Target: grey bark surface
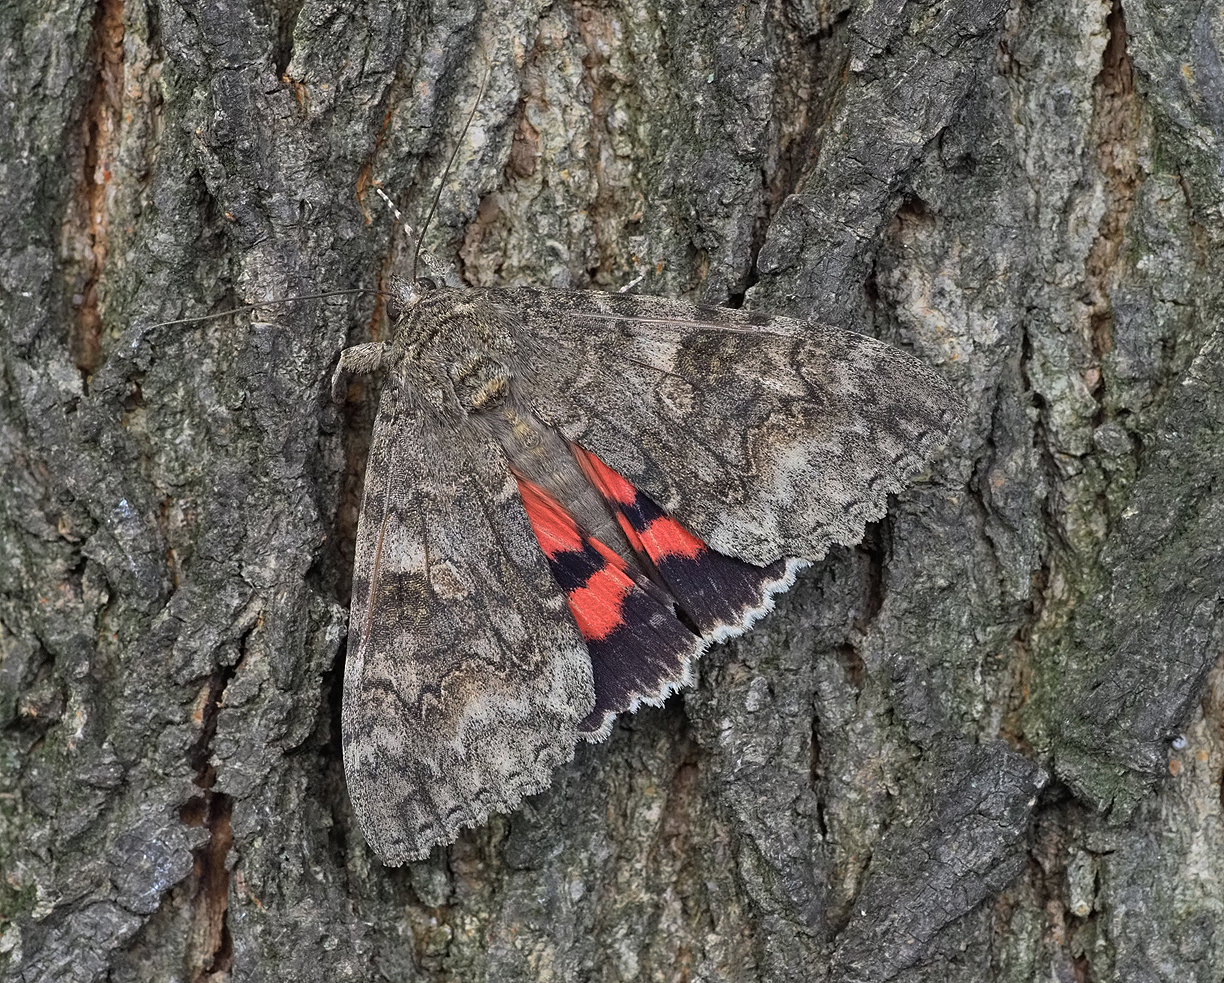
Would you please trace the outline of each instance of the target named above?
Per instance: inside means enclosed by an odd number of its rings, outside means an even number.
[[[175,980],[1218,981],[1224,976],[1224,726],[1224,261],[1224,12],[1198,0],[704,3],[699,5],[483,4],[21,3],[1,9],[0,219],[0,968],[11,981]],[[469,284],[619,288],[768,310],[857,328],[910,349],[964,392],[971,410],[949,446],[858,548],[834,551],[748,637],[707,654],[696,689],[619,723],[607,744],[583,747],[548,790],[415,865],[384,869],[362,841],[346,797],[337,730],[353,531],[376,386],[333,406],[327,381],[339,350],[387,330],[375,295],[306,300],[213,320],[158,324],[288,295],[379,287],[410,258],[377,184],[418,224],[458,142],[427,245],[458,263]],[[471,126],[462,125],[487,72],[490,79]]]

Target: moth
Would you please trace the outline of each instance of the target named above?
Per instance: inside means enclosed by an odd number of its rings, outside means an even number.
[[[832,326],[647,296],[530,289],[463,289],[455,277],[394,280],[388,307],[393,340],[343,350],[332,383],[338,399],[349,373],[383,372],[384,382],[370,448],[358,528],[342,716],[344,764],[355,812],[371,848],[389,866],[415,859],[547,786],[554,770],[572,758],[577,742],[604,740],[618,714],[657,704],[693,680],[695,660],[712,643],[741,634],[773,606],[773,598],[834,543],[852,545],[948,434],[959,413],[960,399],[933,371],[895,347]]]

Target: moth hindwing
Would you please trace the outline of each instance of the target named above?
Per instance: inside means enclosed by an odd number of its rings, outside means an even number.
[[[333,388],[351,371],[384,370],[385,380],[371,446],[358,532],[343,706],[343,753],[351,798],[369,844],[388,865],[414,859],[546,786],[554,769],[571,758],[578,739],[602,740],[618,713],[661,701],[692,679],[695,658],[712,642],[739,634],[766,612],[802,566],[821,557],[832,543],[852,544],[947,435],[961,402],[935,373],[895,347],[833,327],[652,297],[519,289],[460,289],[424,280],[396,284],[394,339],[343,351]]]

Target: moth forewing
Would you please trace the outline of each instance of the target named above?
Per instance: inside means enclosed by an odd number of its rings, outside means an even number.
[[[422,857],[434,843],[451,842],[461,828],[481,823],[491,811],[509,808],[547,784],[553,768],[572,757],[577,725],[593,707],[591,666],[583,641],[565,610],[565,597],[540,553],[522,547],[533,536],[520,504],[504,498],[510,471],[494,446],[454,446],[459,429],[400,398],[382,399],[374,431],[358,529],[349,648],[342,713],[343,747],[350,795],[367,839],[387,864]]]

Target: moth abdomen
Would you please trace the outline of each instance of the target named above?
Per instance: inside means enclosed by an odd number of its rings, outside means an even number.
[[[483,415],[482,422],[491,432],[504,451],[516,476],[527,479],[548,492],[582,528],[617,552],[638,576],[647,573],[636,560],[630,544],[603,498],[587,479],[571,451],[568,442],[553,428],[542,422],[523,406],[513,402],[506,402],[494,413]]]

